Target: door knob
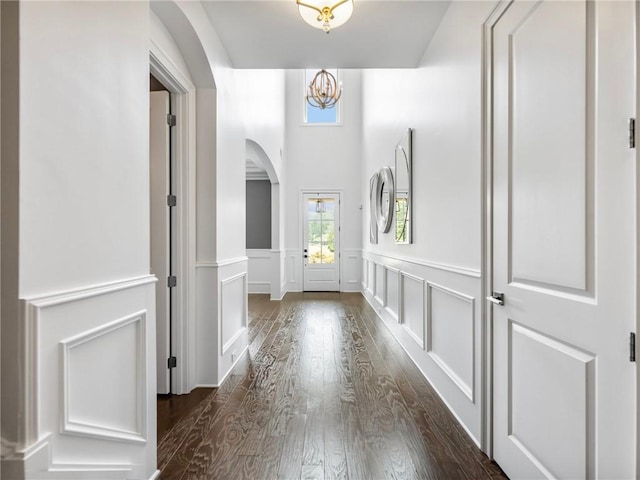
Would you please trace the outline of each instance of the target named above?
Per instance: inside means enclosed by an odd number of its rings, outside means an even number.
[[[504,294],[500,292],[492,292],[491,296],[487,297],[487,300],[497,305],[503,306],[504,304]]]

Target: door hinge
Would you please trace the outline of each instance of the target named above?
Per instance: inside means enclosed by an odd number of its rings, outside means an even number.
[[[629,344],[630,352],[629,361],[631,362],[635,362],[636,360],[636,335],[633,331],[630,334],[630,339]]]
[[[167,361],[168,367],[166,368],[170,369],[178,367],[177,366],[177,358],[174,356],[168,358],[168,363]]]
[[[177,118],[176,120],[176,115],[171,114],[167,114],[167,122],[168,126],[172,127],[176,126]]]
[[[629,148],[635,148],[635,138],[636,134],[635,129],[635,118],[629,118],[628,126],[629,142]]]
[[[177,277],[175,276],[171,276],[167,277],[167,285],[169,288],[176,287],[177,283]]]
[[[177,204],[177,197],[174,195],[168,195],[167,198],[167,205],[170,207],[175,207]]]

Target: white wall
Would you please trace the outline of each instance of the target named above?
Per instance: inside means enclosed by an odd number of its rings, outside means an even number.
[[[242,107],[242,115],[246,137],[260,145],[268,157],[277,175],[277,183],[281,183],[283,179],[283,156],[285,133],[285,70],[262,70],[244,69],[235,71],[236,82]]]
[[[17,358],[12,359],[21,367],[20,407],[12,413],[19,419],[18,442],[11,445],[4,459],[5,473],[24,469],[28,478],[148,478],[155,472],[156,452],[154,278],[149,275],[149,162],[148,145],[149,11],[146,3],[20,2],[20,16],[19,138],[20,197],[19,212],[19,287],[23,316],[19,320],[21,341]]]
[[[368,205],[368,178],[384,165],[394,166],[394,147],[408,127],[413,128],[414,245],[395,245],[392,233],[379,234],[379,244],[369,244],[367,219],[363,222],[364,246],[363,284],[367,297],[472,436],[479,442],[481,431],[481,360],[480,356],[481,286],[481,27],[495,5],[491,2],[452,2],[417,70],[372,70],[363,72],[363,204]]]
[[[342,289],[359,291],[360,250],[362,246],[361,127],[362,120],[361,105],[361,72],[357,70],[342,70],[343,92],[341,102],[342,125],[333,126],[303,125],[304,96],[303,77],[304,72],[300,70],[288,70],[286,76],[287,93],[286,122],[286,150],[285,230],[287,291],[302,291],[302,245],[301,192],[341,191],[341,235],[340,239],[342,254]]]
[[[112,4],[28,2],[21,6],[21,121],[20,144],[21,158],[20,295],[29,296],[148,273],[149,269],[148,186],[148,77],[148,53],[149,23],[147,6],[138,4]],[[74,25],[73,30],[52,27],[55,22]],[[60,122],[41,112],[59,112]]]

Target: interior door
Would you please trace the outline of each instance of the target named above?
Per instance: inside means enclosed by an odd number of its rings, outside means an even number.
[[[492,290],[494,394],[494,457],[510,478],[635,478],[635,363],[630,363],[629,339],[636,320],[635,217],[635,162],[628,143],[628,120],[635,112],[634,25],[634,2],[541,1],[512,3],[493,27],[493,286]]]
[[[156,284],[156,346],[157,368],[157,393],[162,394],[170,393],[170,372],[167,361],[170,355],[170,291],[167,287],[167,279],[170,274],[170,210],[167,204],[167,196],[170,191],[170,128],[167,121],[170,107],[169,92],[165,91],[150,92],[150,228],[150,257],[151,273],[157,276],[158,280]]]
[[[340,291],[340,271],[339,226],[340,198],[339,194],[329,194],[313,193],[315,194],[303,194],[304,225],[303,229],[304,291]]]

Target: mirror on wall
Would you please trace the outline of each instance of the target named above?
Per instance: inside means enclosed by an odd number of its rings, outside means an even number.
[[[408,244],[412,243],[412,154],[411,150],[412,146],[412,129],[408,129],[396,146],[395,151],[395,242],[401,244]]]
[[[378,244],[378,230],[376,214],[376,191],[378,179],[378,173],[376,172],[370,179],[369,205],[369,209],[370,243],[374,244]]]
[[[386,233],[390,231],[393,216],[394,196],[394,179],[390,166],[385,166],[380,171],[378,175],[378,180],[376,190],[376,218],[379,229],[384,233]]]

